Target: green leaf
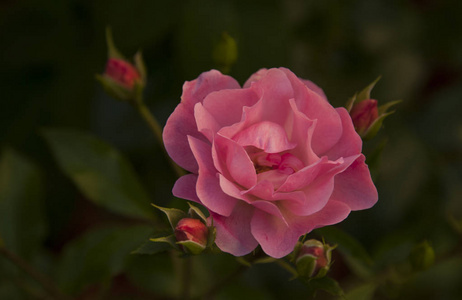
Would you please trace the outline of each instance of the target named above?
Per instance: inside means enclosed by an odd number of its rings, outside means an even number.
[[[196,255],[201,253],[205,250],[205,246],[200,244],[193,241],[180,241],[176,243],[184,247],[182,248],[185,249],[187,253],[192,253],[190,254]]]
[[[376,289],[377,289],[377,285],[373,283],[367,283],[356,287],[348,292],[344,297],[348,300],[372,300]]]
[[[55,129],[47,129],[43,133],[59,165],[64,172],[76,185],[85,196],[95,203],[119,214],[131,217],[154,219],[154,214],[149,206],[150,201],[148,195],[140,183],[131,165],[117,150],[92,135],[73,130]]]
[[[42,198],[43,194],[42,189],[41,175],[38,169],[30,162],[12,150],[8,150],[4,151],[0,158],[0,236],[4,244],[7,248],[23,257],[28,258],[36,252],[45,237],[46,232],[46,228]]]
[[[329,226],[331,227],[324,227],[317,230],[325,239],[331,243],[338,245],[338,249],[344,256],[346,262],[354,273],[358,276],[365,278],[369,277],[372,273],[372,268],[373,260],[363,246],[354,238],[350,235],[343,231],[335,227]]]
[[[182,219],[187,217],[187,215],[184,211],[174,208],[166,208],[158,206],[154,204],[151,204],[151,205],[165,213],[172,228],[174,231],[178,222]]]
[[[77,293],[90,284],[100,283],[110,279],[114,275],[122,272],[129,261],[134,256],[130,255],[131,251],[144,241],[152,232],[152,228],[148,226],[132,226],[130,227],[114,227],[102,228],[89,232],[68,244],[65,248],[57,269],[57,280],[59,285],[65,292],[73,294]]]

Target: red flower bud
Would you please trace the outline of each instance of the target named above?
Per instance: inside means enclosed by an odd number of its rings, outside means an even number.
[[[114,58],[109,58],[106,67],[105,71],[105,75],[118,83],[128,89],[132,89],[135,83],[135,81],[140,79],[140,75],[136,68],[131,64],[123,60]]]
[[[359,135],[362,136],[379,116],[378,111],[378,105],[377,100],[367,99],[353,105],[353,106],[350,112],[350,115],[353,121],[354,126]]]
[[[205,249],[208,239],[208,228],[203,222],[198,219],[188,218],[182,218],[177,224],[175,230],[175,236],[178,242],[187,248],[188,250],[194,254],[198,254],[196,250],[196,246],[200,246],[201,250]],[[193,242],[195,247],[189,247],[191,244],[186,242]]]

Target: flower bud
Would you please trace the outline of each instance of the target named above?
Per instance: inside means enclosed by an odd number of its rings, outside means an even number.
[[[363,136],[364,134],[378,117],[378,111],[377,100],[369,99],[354,104],[350,112],[351,117],[356,131],[357,131],[360,136]]]
[[[177,224],[175,228],[175,236],[178,244],[182,246],[184,251],[194,254],[199,254],[206,248],[208,239],[208,227],[202,222],[198,219],[188,218],[182,218]]]
[[[435,258],[435,254],[433,249],[428,242],[429,241],[425,241],[415,246],[411,252],[409,257],[412,267],[414,271],[423,271],[429,268],[434,262]]]
[[[236,62],[238,53],[236,41],[227,33],[223,32],[220,40],[215,46],[213,50],[213,60],[221,70],[224,74],[229,73],[232,65]]]
[[[107,76],[122,86],[128,89],[132,89],[134,87],[135,81],[140,80],[140,74],[133,65],[126,61],[119,59],[113,58],[109,58],[106,67],[104,75]]]
[[[330,267],[331,261],[331,251],[336,247],[332,247],[317,240],[312,239],[307,241],[302,245],[298,251],[297,257],[295,262],[297,270],[300,276],[310,278],[320,278],[325,276]]]

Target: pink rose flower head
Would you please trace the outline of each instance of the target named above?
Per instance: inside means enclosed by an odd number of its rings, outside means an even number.
[[[132,89],[135,83],[135,81],[140,79],[140,74],[133,65],[126,61],[119,59],[113,58],[109,58],[106,65],[105,74],[107,76],[121,85],[128,89]]]
[[[214,70],[203,73],[196,79],[184,84],[181,102],[169,118],[163,132],[166,149],[174,161],[191,173],[178,179],[173,189],[175,196],[200,203],[208,209],[216,231],[216,244],[223,251],[239,256],[247,254],[260,245],[265,253],[278,259],[290,253],[301,236],[316,228],[337,223],[345,219],[351,211],[370,208],[376,203],[378,196],[361,150],[362,142],[355,130],[348,112],[343,108],[332,108],[322,90],[310,81],[300,79],[288,69],[280,68],[259,71],[250,77],[242,89],[235,79]]]

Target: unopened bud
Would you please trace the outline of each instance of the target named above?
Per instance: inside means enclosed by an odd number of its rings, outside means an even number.
[[[119,59],[113,58],[109,58],[107,63],[106,68],[104,75],[112,79],[112,80],[128,89],[132,89],[136,81],[140,79],[140,74],[133,65],[126,61]]]
[[[360,136],[363,136],[378,117],[378,111],[377,100],[369,99],[362,101],[353,105],[352,109],[351,109],[350,113],[355,129]]]
[[[429,243],[427,242],[429,241],[425,241],[415,246],[413,250],[411,251],[409,259],[410,259],[411,264],[414,271],[423,271],[427,269],[432,265],[433,265],[435,258],[435,254],[433,249]]]
[[[336,247],[332,247],[317,240],[312,239],[305,242],[300,248],[297,255],[296,261],[295,261],[297,270],[300,276],[308,278],[319,278],[325,276],[330,267],[331,261],[331,251]]]
[[[203,222],[198,219],[188,218],[182,218],[177,224],[175,228],[175,236],[178,244],[182,246],[185,251],[194,254],[199,254],[206,248],[208,239],[208,228]]]

